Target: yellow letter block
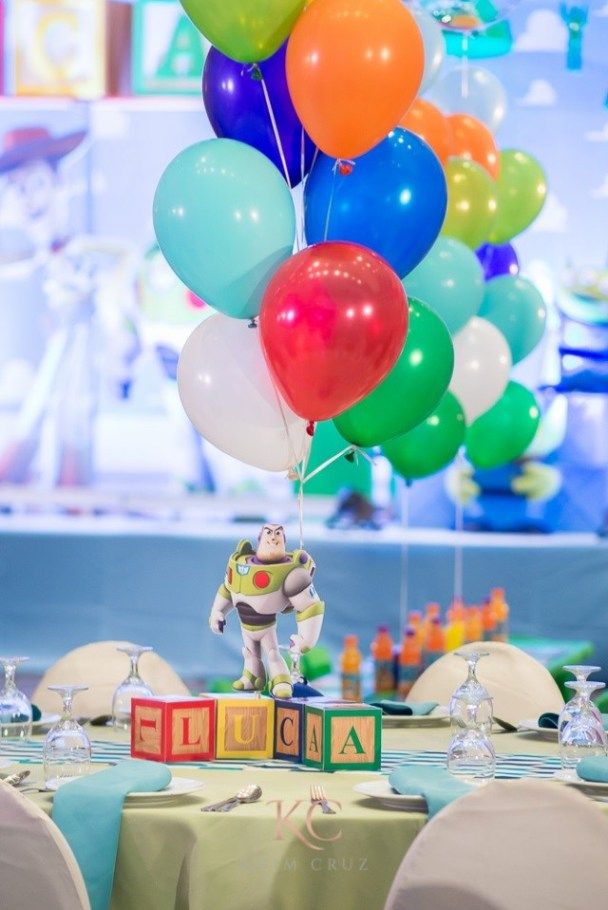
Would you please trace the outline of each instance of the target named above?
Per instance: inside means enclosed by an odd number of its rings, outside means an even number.
[[[379,770],[381,760],[381,709],[365,705],[347,704],[329,704],[327,705],[307,705],[305,709],[303,760],[305,764],[325,770]]]
[[[274,703],[273,699],[256,696],[249,697],[233,697],[219,698],[217,702],[217,724],[216,759],[260,759],[272,757],[273,751],[274,716]]]

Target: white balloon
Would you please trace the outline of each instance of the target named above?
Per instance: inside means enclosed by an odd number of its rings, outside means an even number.
[[[458,399],[464,410],[467,424],[471,424],[474,420],[494,405],[502,395],[508,383],[512,362],[509,345],[500,331],[491,323],[481,317],[473,317],[454,338],[454,369],[449,389]]]
[[[507,96],[503,85],[493,73],[481,67],[468,65],[457,67],[447,73],[433,86],[432,99],[445,114],[465,113],[480,120],[494,133],[503,121],[507,110]]]
[[[428,89],[437,77],[445,56],[445,44],[441,28],[432,15],[418,7],[412,8],[408,6],[421,33],[424,47],[424,69],[419,94]]]
[[[281,398],[273,385],[260,343],[259,329],[249,326],[246,321],[231,318],[221,313],[209,317],[194,330],[186,342],[179,358],[177,377],[179,394],[185,411],[197,431],[214,446],[245,463],[270,471],[286,471],[303,459],[310,448],[310,437],[306,431],[306,421],[294,414]]]

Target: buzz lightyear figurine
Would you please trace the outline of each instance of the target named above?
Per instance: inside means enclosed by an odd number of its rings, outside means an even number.
[[[316,566],[310,555],[302,549],[287,552],[284,528],[280,525],[266,524],[261,528],[255,552],[249,540],[241,540],[229,560],[224,581],[220,586],[214,600],[209,619],[210,629],[217,634],[223,633],[227,615],[235,608],[238,613],[242,631],[244,665],[241,677],[232,684],[236,691],[262,690],[267,682],[262,653],[266,658],[270,678],[269,691],[274,697],[287,698],[292,697],[293,687],[288,667],[279,650],[276,629],[276,616],[283,612],[295,610],[298,632],[291,637],[291,653],[300,654],[310,650],[317,642],[323,621],[324,603],[319,598],[312,581]]]

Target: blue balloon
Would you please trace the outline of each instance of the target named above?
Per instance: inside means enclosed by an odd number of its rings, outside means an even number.
[[[446,181],[440,162],[426,143],[409,131],[397,128],[376,146],[357,159],[351,173],[342,173],[332,158],[320,153],[307,180],[304,196],[306,237],[309,244],[325,240],[351,241],[368,247],[385,258],[400,277],[404,277],[425,257],[438,235],[444,219],[447,203]]]
[[[258,64],[257,68],[233,60],[211,47],[205,63],[203,78],[203,97],[207,114],[216,136],[238,140],[254,147],[268,157],[285,177],[286,166],[291,186],[296,186],[310,170],[315,150],[315,146],[307,135],[295,111],[288,89],[285,68],[286,42],[275,54]],[[281,149],[277,144],[270,111],[274,117]],[[263,78],[268,96],[267,102],[260,74]]]

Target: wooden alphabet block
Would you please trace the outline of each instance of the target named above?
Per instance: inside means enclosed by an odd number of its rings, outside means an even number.
[[[139,758],[168,762],[213,760],[215,754],[216,699],[211,698],[198,698],[186,699],[182,696],[159,696],[148,698],[133,698],[131,710],[131,756]]]
[[[273,757],[274,709],[274,700],[266,697],[227,696],[217,699],[217,725],[216,758],[221,759],[261,759]]]
[[[330,771],[339,770],[376,770],[380,769],[381,753],[381,711],[377,708],[361,704],[311,704],[305,706],[303,762],[307,765]]]
[[[275,699],[274,742],[274,757],[298,762],[302,762],[302,746],[303,736],[305,700],[295,699]]]

